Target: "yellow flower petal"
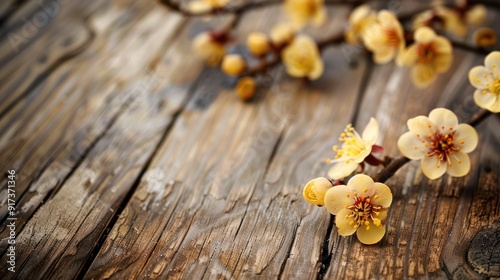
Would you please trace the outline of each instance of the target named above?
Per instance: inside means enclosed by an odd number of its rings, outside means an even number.
[[[421,168],[425,176],[429,178],[430,179],[436,179],[440,177],[446,172],[447,168],[447,163],[445,162],[441,162],[440,160],[433,157],[428,157],[426,156],[422,158],[421,163]]]
[[[427,117],[423,116],[419,116],[410,119],[406,122],[408,127],[411,132],[415,133],[416,136],[421,137],[425,137],[430,134],[433,134],[436,129],[436,127],[432,121]]]
[[[345,206],[350,206],[354,202],[351,189],[345,185],[338,185],[340,186],[335,186],[329,189],[325,194],[324,199],[324,203],[325,207],[331,214],[336,215],[342,210],[345,210]]]
[[[335,223],[337,227],[338,231],[338,234],[342,236],[349,236],[353,234],[356,232],[356,228],[354,226],[354,218],[352,217],[348,217],[351,215],[351,211],[347,209],[343,209],[338,212],[338,214],[335,219]],[[350,223],[353,222],[352,224]]]
[[[324,70],[324,64],[322,59],[318,56],[315,61],[314,63],[314,67],[312,71],[313,72],[308,73],[307,76],[310,80],[315,80],[317,79],[323,74]]]
[[[450,156],[451,166],[447,166],[447,172],[450,176],[457,177],[461,177],[467,175],[470,169],[470,161],[469,156],[465,153],[459,152],[455,152],[454,154]]]
[[[437,36],[434,40],[433,42],[435,50],[439,53],[452,53],[453,49],[451,44],[449,40],[444,37],[440,36]]]
[[[474,96],[475,103],[480,107],[484,109],[486,109],[493,112],[494,113],[499,113],[500,111],[500,99],[498,95],[493,94],[488,91],[485,91],[479,89],[475,91]]]
[[[486,56],[485,61],[485,66],[492,71],[494,75],[493,77],[496,78],[500,78],[500,51],[494,51],[492,52]]]
[[[393,196],[391,191],[389,187],[386,185],[382,183],[376,182],[375,185],[374,189],[375,189],[374,195],[372,201],[375,204],[377,204],[387,208],[391,205]]]
[[[453,56],[450,54],[439,54],[437,55],[436,55],[433,63],[436,70],[436,71],[440,73],[445,72],[451,67],[452,63]]]
[[[346,159],[342,159],[342,160],[338,162],[329,170],[328,175],[331,179],[337,180],[342,179],[348,176],[356,170],[359,164],[359,163],[353,160],[349,160],[348,164]]]
[[[360,227],[357,231],[357,236],[360,242],[367,245],[371,245],[377,243],[382,239],[385,234],[386,231],[384,226],[377,226],[370,222],[368,226],[364,225]]]
[[[416,41],[419,43],[429,43],[433,40],[435,39],[436,35],[434,31],[431,28],[427,27],[421,27],[417,29],[414,34],[415,41]]]
[[[347,186],[353,190],[359,195],[365,194],[364,197],[373,195],[374,187],[375,187],[373,179],[369,176],[362,174],[358,174],[354,176],[348,181]]]
[[[455,130],[458,125],[458,119],[456,115],[451,111],[447,109],[443,108],[436,108],[430,112],[429,117],[430,121],[437,125],[437,129],[441,132],[448,133]]]
[[[426,87],[436,79],[436,69],[434,68],[430,65],[426,64],[417,64],[412,70],[412,80],[415,85],[420,88],[424,88]]]
[[[473,151],[477,146],[478,142],[478,135],[476,131],[473,127],[468,124],[459,124],[456,130],[454,137],[454,144],[459,147],[460,147],[460,151],[464,152],[465,153],[469,153]]]
[[[415,133],[410,131],[403,134],[399,139],[397,143],[399,149],[402,154],[406,157],[413,160],[417,160],[422,158],[428,152],[429,148],[429,144],[426,137],[417,137]],[[421,135],[426,135],[425,133]]]
[[[488,68],[481,66],[476,66],[469,71],[469,80],[472,86],[478,89],[486,89],[488,88],[487,84],[491,84],[493,82],[493,78]]]
[[[377,140],[379,136],[379,132],[380,130],[378,121],[374,118],[372,117],[367,125],[363,131],[362,136],[363,140],[369,145],[374,145]]]

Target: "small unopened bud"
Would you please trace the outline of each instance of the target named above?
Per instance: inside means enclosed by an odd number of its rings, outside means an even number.
[[[286,24],[277,24],[271,29],[270,33],[270,37],[273,44],[277,46],[282,46],[287,44],[291,42],[293,39],[295,35],[295,31],[294,30],[290,25]]]
[[[252,99],[255,93],[256,87],[256,83],[254,78],[250,77],[242,77],[238,82],[236,86],[236,90],[237,94],[242,100],[247,101],[248,101]]]
[[[324,177],[318,177],[308,182],[305,186],[303,190],[303,196],[306,201],[312,204],[319,206],[324,206],[324,197],[326,193],[329,189],[333,187],[331,181]]]
[[[253,32],[248,36],[247,41],[247,46],[251,54],[257,57],[260,57],[264,55],[269,52],[271,46],[270,45],[268,37],[263,33],[259,32]]]
[[[246,67],[246,63],[244,59],[240,55],[234,54],[228,54],[230,55],[225,55],[222,64],[221,68],[223,72],[230,76],[239,76],[244,71]]]
[[[495,46],[497,42],[497,38],[496,34],[494,30],[490,28],[484,27],[485,28],[481,28],[474,32],[474,40],[477,46],[482,47],[490,47]]]

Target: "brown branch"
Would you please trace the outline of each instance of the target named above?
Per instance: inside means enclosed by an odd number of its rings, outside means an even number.
[[[214,9],[202,12],[193,12],[188,10],[183,7],[179,3],[172,0],[158,0],[160,4],[162,4],[166,6],[172,10],[177,12],[186,16],[206,16],[211,15],[234,14],[241,14],[247,11],[273,5],[282,4],[285,0],[266,0],[255,2],[251,2],[247,3],[237,6],[228,5],[220,8],[214,8]],[[335,0],[333,1],[325,1],[325,5],[344,5],[357,6],[370,1],[362,0]]]
[[[182,7],[178,2],[174,2],[171,0],[158,0],[160,4],[162,4],[168,7],[172,10],[182,14],[186,16],[200,16],[228,14],[240,14],[244,12],[249,10],[263,7],[273,5],[280,4],[284,1],[280,0],[269,0],[257,2],[252,2],[237,6],[228,5],[224,7],[210,10],[202,12],[192,12]]]
[[[393,176],[395,173],[397,171],[407,163],[411,160],[403,156],[394,160],[388,165],[380,171],[377,174],[373,179],[375,182],[379,182],[383,183]]]
[[[493,114],[491,111],[486,110],[482,110],[479,114],[476,115],[468,122],[467,123],[472,126],[477,126],[488,117]]]

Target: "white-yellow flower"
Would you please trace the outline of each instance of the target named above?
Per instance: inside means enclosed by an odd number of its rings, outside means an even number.
[[[229,0],[200,0],[196,1],[193,1],[188,4],[188,9],[190,12],[197,13],[204,13],[223,8],[229,3]]]
[[[301,28],[307,24],[308,22],[312,22],[314,25],[319,26],[325,22],[326,18],[326,11],[324,7],[324,0],[285,0],[285,8],[292,20],[292,22],[296,28]]]
[[[435,80],[438,74],[446,71],[451,67],[453,55],[451,43],[445,37],[439,36],[431,29],[427,27],[421,27],[416,30],[414,35],[415,43],[410,46],[399,56],[397,61],[399,65],[412,66],[412,80],[415,85],[422,88],[427,86]]]
[[[452,111],[442,108],[437,108],[430,112],[429,117],[419,116],[408,120],[407,124],[410,131],[405,133],[398,139],[398,147],[402,154],[408,158],[414,160],[421,160],[421,167],[424,175],[431,179],[436,179],[442,176],[445,172],[454,177],[461,177],[466,175],[470,169],[470,160],[467,154],[471,152],[476,148],[478,141],[478,136],[476,130],[471,126],[467,124],[459,124],[456,116]]]
[[[211,66],[215,66],[219,64],[223,58],[225,54],[225,44],[228,39],[227,35],[210,32],[204,32],[199,34],[194,38],[193,43],[193,49],[198,56],[205,60],[207,64]]]
[[[369,4],[365,4],[357,7],[350,13],[348,21],[348,26],[344,32],[344,36],[347,42],[355,45],[361,43],[363,34],[366,33],[366,29],[372,24],[376,22],[377,20],[376,12],[370,8]]]
[[[405,47],[405,41],[403,29],[398,19],[393,13],[386,10],[381,10],[377,16],[377,22],[370,25],[363,34],[363,41],[368,50],[373,51],[373,57],[375,62],[380,64],[387,63],[394,59]]]
[[[340,148],[337,146],[333,146],[333,150],[338,153],[333,160],[328,160],[328,162],[336,163],[328,172],[329,177],[336,180],[346,177],[356,170],[359,164],[363,162],[372,152],[372,148],[376,142],[379,136],[379,125],[376,119],[371,118],[361,135],[349,124],[341,135],[339,141],[343,143]]]
[[[331,181],[324,177],[318,177],[308,182],[304,187],[303,192],[303,196],[306,201],[312,204],[319,206],[324,206],[324,197],[326,193],[329,189],[333,187],[333,185]]]
[[[311,80],[317,79],[322,75],[324,68],[323,60],[320,55],[319,50],[315,41],[306,35],[301,35],[294,38],[293,42],[286,47],[285,47],[282,53],[282,59],[288,74],[294,77],[298,77],[300,78],[305,77]]]
[[[477,66],[471,69],[469,73],[469,79],[472,86],[476,88],[474,95],[474,100],[479,107],[483,108],[495,113],[500,112],[500,51],[493,51],[485,59],[485,66]]]
[[[390,189],[387,185],[373,181],[369,176],[363,174],[359,174],[352,177],[346,185],[335,186],[327,191],[324,200],[326,209],[332,214],[336,215],[335,222],[339,235],[346,236],[350,236],[356,232],[359,241],[365,244],[374,244],[380,241],[385,234],[386,230],[382,223],[387,218],[387,211],[392,202],[392,194]]]

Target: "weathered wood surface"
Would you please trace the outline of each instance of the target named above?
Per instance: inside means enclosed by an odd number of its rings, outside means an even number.
[[[354,68],[343,45],[326,49],[323,55],[327,69],[322,78],[307,85],[286,75],[280,66],[271,72],[272,82],[260,90],[257,100],[249,104],[240,102],[233,91],[234,80],[204,65],[190,50],[190,38],[208,26],[224,27],[236,20],[230,16],[218,16],[211,20],[185,18],[149,1],[115,1],[109,2],[67,1],[40,3],[36,1],[8,1],[0,6],[2,24],[0,47],[0,167],[3,172],[14,168],[18,175],[16,184],[17,216],[16,274],[6,271],[7,226],[6,176],[0,178],[0,251],[2,255],[0,269],[5,278],[116,278],[228,279],[253,278],[311,279],[366,278],[468,278],[500,277],[498,239],[500,214],[498,118],[491,118],[479,127],[480,145],[471,156],[473,171],[465,178],[428,181],[415,163],[410,163],[387,182],[394,192],[393,206],[387,221],[388,233],[378,245],[364,246],[354,238],[338,237],[332,218],[324,209],[311,206],[302,200],[302,186],[311,178],[324,175],[329,167],[324,163],[344,126],[351,121],[361,130],[372,115],[379,120],[383,133],[380,141],[389,156],[399,155],[394,141],[406,130],[406,120],[440,106],[452,108],[464,122],[477,110],[472,100],[472,88],[465,77],[472,66],[482,64],[483,56],[457,49],[452,69],[426,90],[416,89],[409,81],[409,71],[391,65],[375,66],[364,53],[354,53]],[[243,14],[234,32],[240,39],[253,30],[265,30],[286,17],[279,5]],[[350,9],[342,6],[328,9],[332,19],[326,27],[307,30],[316,38],[339,31]],[[35,15],[48,7],[58,7],[34,33],[24,34],[26,20],[34,22]],[[402,2],[400,13],[422,8],[420,4]],[[13,45],[12,34],[24,37]],[[492,9],[489,22],[499,19]]]

